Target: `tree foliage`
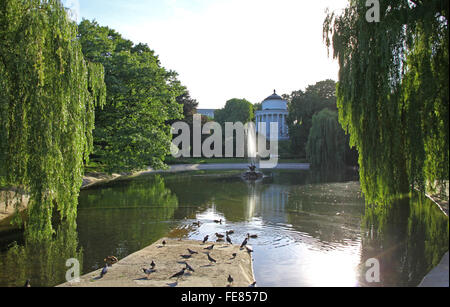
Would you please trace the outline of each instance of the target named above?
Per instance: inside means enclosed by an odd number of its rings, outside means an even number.
[[[368,23],[365,16],[367,9],[363,0],[351,0],[349,5],[339,17],[329,13],[324,24],[324,38],[328,46],[334,48],[334,56],[339,62],[340,66],[338,92],[338,104],[341,124],[351,136],[351,144],[357,147],[359,154],[360,174],[362,187],[368,201],[382,201],[390,196],[408,192],[413,184],[424,190],[427,182],[431,185],[437,182],[441,185],[448,179],[449,165],[449,102],[448,73],[449,69],[448,46],[448,26],[449,2],[445,0],[410,1],[406,0],[380,1],[381,23]]]
[[[29,194],[30,198],[26,228],[27,238],[33,241],[47,238],[53,234],[52,221],[53,209],[56,205],[62,219],[75,223],[77,200],[82,181],[84,159],[88,158],[92,148],[92,130],[94,126],[94,105],[101,107],[104,103],[106,91],[104,81],[104,71],[101,65],[85,62],[77,36],[77,25],[68,19],[67,13],[58,0],[1,0],[0,6],[0,140],[0,177],[5,185],[18,188],[21,192]]]
[[[296,91],[285,98],[289,101],[289,109],[288,122],[290,138],[292,143],[292,151],[303,157],[306,156],[306,146],[312,125],[313,116],[326,108],[333,110],[337,110],[336,103],[336,98],[335,94],[336,90],[336,83],[332,80],[324,80],[308,87],[305,91]]]
[[[349,150],[348,139],[338,121],[338,112],[325,109],[313,116],[312,124],[306,148],[307,157],[313,169],[328,170],[337,170],[342,169],[345,165],[345,159],[347,150]]]
[[[108,93],[105,108],[96,108],[96,128],[94,132],[94,150],[96,159],[105,164],[108,172],[129,172],[143,169],[148,167],[159,168],[164,167],[164,157],[170,153],[170,145],[172,137],[168,122],[182,117],[182,105],[176,102],[176,98],[185,93],[185,88],[181,86],[174,71],[168,71],[162,67],[158,58],[148,46],[143,44],[134,45],[131,41],[125,39],[117,32],[107,27],[100,26],[94,21],[83,20],[79,26],[79,39],[82,45],[84,55],[91,61],[103,64],[105,68],[105,81]]]
[[[176,101],[183,106],[183,114],[185,118],[190,117],[192,117],[197,112],[198,104],[197,100],[193,99],[188,91],[186,91],[186,92],[176,98]]]
[[[215,120],[219,123],[223,125],[227,122],[235,123],[238,122],[245,124],[253,120],[255,115],[254,114],[253,106],[250,102],[245,99],[237,99],[235,98],[228,101],[223,109],[217,110],[215,112]]]

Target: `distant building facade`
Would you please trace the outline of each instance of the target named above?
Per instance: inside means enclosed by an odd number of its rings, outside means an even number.
[[[215,115],[215,111],[217,110],[214,109],[199,109],[197,110],[197,114],[198,114],[209,117],[210,118],[214,119]]]
[[[270,138],[270,123],[278,123],[278,140],[289,140],[289,132],[287,123],[288,111],[287,101],[278,95],[274,89],[274,94],[266,98],[262,103],[262,110],[256,112],[256,125],[258,133],[264,134],[261,130],[260,123],[266,123],[266,132],[265,134],[267,138]]]

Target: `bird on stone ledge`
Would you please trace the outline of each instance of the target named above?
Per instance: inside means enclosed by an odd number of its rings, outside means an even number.
[[[186,269],[192,272],[196,272],[195,271],[187,262],[184,262],[186,266]]]
[[[108,272],[108,265],[106,264],[102,271],[100,275],[100,278],[103,278],[105,274],[106,275]]]
[[[184,268],[179,272],[170,277],[170,279],[175,278],[180,279],[178,278],[182,277],[185,273],[186,268]]]
[[[188,249],[189,254],[194,255],[194,254],[198,254],[199,253],[188,248],[187,251]]]
[[[118,261],[117,257],[113,256],[109,256],[105,258],[104,261],[107,265],[111,267],[112,265],[117,263]]]
[[[203,244],[204,244],[208,241],[209,237],[209,235],[205,236],[205,238],[203,240]]]
[[[216,263],[217,261],[211,257],[209,252],[205,254],[208,256],[208,260],[212,263]]]
[[[248,244],[248,238],[245,238],[245,239],[241,245],[240,247],[241,249]]]
[[[149,276],[149,275],[155,272],[155,270],[151,269],[146,269],[144,268],[142,269],[143,271],[147,276],[147,280]]]
[[[213,249],[215,245],[214,244],[212,245],[203,249],[207,250],[213,250]]]
[[[228,280],[229,284],[231,285],[234,281],[234,280],[231,275],[229,275]]]

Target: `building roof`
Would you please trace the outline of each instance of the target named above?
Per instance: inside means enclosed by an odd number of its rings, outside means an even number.
[[[287,111],[287,101],[283,99],[283,98],[276,94],[276,90],[274,90],[274,94],[265,99],[262,104],[262,109],[263,111],[272,110],[283,110]]]
[[[264,101],[273,100],[282,100],[284,99],[280,96],[276,94],[276,90],[274,90],[274,94],[266,98]]]

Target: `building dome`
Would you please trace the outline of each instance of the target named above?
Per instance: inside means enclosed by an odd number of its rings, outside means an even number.
[[[274,94],[266,98],[264,101],[273,100],[283,100],[282,97],[276,94],[276,90],[274,90]]]
[[[287,101],[283,100],[284,99],[280,96],[276,94],[276,90],[274,90],[274,94],[268,97],[263,101],[262,105],[262,109],[265,110],[287,110]]]

